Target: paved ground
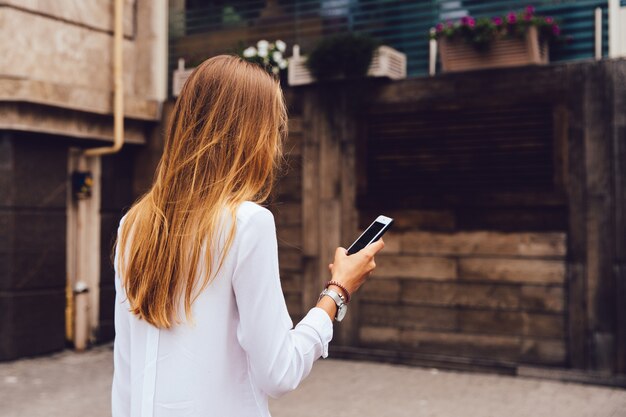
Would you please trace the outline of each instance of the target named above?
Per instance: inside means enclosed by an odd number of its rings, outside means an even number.
[[[272,402],[271,407],[273,417],[331,416],[336,417],[409,417],[626,417],[626,391],[573,384],[490,375],[450,372],[398,366],[333,360],[318,361],[311,375],[298,390]],[[112,370],[112,351],[110,345],[96,348],[81,354],[68,351],[47,357],[0,364],[0,417],[109,417],[109,393]]]

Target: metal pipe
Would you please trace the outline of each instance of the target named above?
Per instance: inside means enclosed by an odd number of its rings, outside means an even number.
[[[115,0],[114,13],[114,46],[113,50],[114,90],[114,141],[112,146],[103,147],[88,149],[83,153],[87,156],[95,156],[116,153],[121,149],[124,143],[124,95],[123,72],[123,9],[124,7],[123,0]]]
[[[595,60],[602,60],[602,10],[599,6],[595,10]]]

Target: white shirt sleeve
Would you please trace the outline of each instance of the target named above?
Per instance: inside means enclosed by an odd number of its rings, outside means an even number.
[[[125,297],[118,271],[117,272],[118,250],[116,246],[114,266],[115,272],[115,284],[116,292],[114,314],[115,340],[114,341],[114,372],[112,386],[112,417],[127,417],[131,415],[130,408],[130,349],[129,316],[128,311],[123,311],[129,307],[124,303]]]
[[[332,322],[325,311],[316,307],[310,310],[294,329],[288,312],[280,284],[276,233],[273,215],[265,208],[254,214],[240,226],[236,236],[238,242],[233,280],[233,286],[240,318],[237,334],[239,342],[247,354],[249,371],[256,384],[267,394],[275,398],[296,388],[299,384],[310,372],[313,364],[320,356],[328,357],[328,344],[332,338],[333,331]]]

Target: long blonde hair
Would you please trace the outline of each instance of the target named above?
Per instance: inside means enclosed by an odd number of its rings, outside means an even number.
[[[180,323],[178,309],[183,293],[186,319],[191,319],[191,306],[201,291],[205,289],[221,266],[234,238],[236,207],[245,200],[263,202],[269,195],[278,163],[282,157],[282,143],[287,131],[287,114],[283,96],[278,82],[259,66],[233,56],[222,55],[207,60],[196,69],[185,84],[175,104],[168,128],[164,149],[151,189],[136,202],[125,216],[116,244],[118,248],[118,267],[132,312],[152,325],[168,329],[175,323]],[[224,208],[233,220],[215,270],[211,268],[214,260],[211,248],[222,233]],[[206,273],[198,280],[199,262],[204,253]],[[198,292],[194,291],[197,280],[201,284]],[[203,241],[208,243],[206,251],[202,251]]]

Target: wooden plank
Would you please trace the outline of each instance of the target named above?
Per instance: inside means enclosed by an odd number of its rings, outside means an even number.
[[[289,118],[288,123],[288,128],[289,136],[295,135],[303,132],[303,123],[302,116],[297,116],[293,117],[293,116]]]
[[[293,169],[280,177],[273,191],[272,195],[273,199],[281,203],[290,202],[296,202],[301,201],[302,198],[303,176],[294,169]]]
[[[589,363],[594,369],[609,372],[613,371],[615,364],[614,350],[615,306],[607,301],[614,297],[615,291],[611,262],[614,257],[614,225],[612,215],[613,198],[612,191],[612,165],[607,163],[612,157],[612,142],[608,139],[612,132],[612,109],[608,106],[612,101],[612,85],[607,66],[592,66],[583,86],[583,96],[585,112],[585,127],[584,136],[586,183],[586,202],[587,206],[586,221],[587,236],[586,269],[587,329],[591,345]]]
[[[418,330],[455,330],[457,327],[457,312],[452,309],[403,305],[396,305],[380,303],[375,303],[362,301],[360,304],[360,317],[362,325],[368,325],[388,327],[399,327]]]
[[[569,90],[565,98],[568,104],[568,162],[566,182],[568,193],[568,255],[567,278],[569,351],[570,366],[580,369],[585,369],[587,364],[587,352],[588,346],[586,340],[587,324],[586,313],[587,309],[585,296],[587,232],[586,223],[586,185],[584,130],[584,106],[578,90]],[[582,70],[578,69],[568,75],[568,85],[583,85],[587,76]]]
[[[302,154],[302,149],[303,135],[301,132],[295,133],[289,132],[288,140],[284,144],[283,153],[286,160],[287,166],[291,167],[298,162]]]
[[[396,303],[400,301],[401,285],[399,280],[387,279],[375,279],[369,278],[358,292],[358,300]]]
[[[383,251],[383,254],[376,256],[377,267],[372,274],[373,277],[380,278],[407,278],[422,279],[445,280],[457,278],[457,261],[453,259],[442,257],[412,256],[396,255],[385,255]]]
[[[526,257],[563,257],[566,253],[566,237],[564,233],[501,233],[484,231],[474,232],[441,233],[417,231],[411,231],[402,235],[402,252],[407,253],[430,255],[504,255]]]
[[[614,199],[615,241],[614,280],[616,284],[615,301],[617,307],[616,316],[616,372],[626,376],[626,66],[612,63],[614,69],[613,76],[614,93],[612,103],[613,124],[612,141],[613,145],[614,185]]]
[[[518,202],[511,202],[509,207],[473,207],[461,204],[456,212],[457,227],[461,230],[487,230],[507,232],[550,231],[566,231],[568,227],[567,216],[567,209],[565,205],[550,207],[534,207]]]
[[[302,267],[302,252],[298,249],[290,247],[280,247],[278,252],[280,271],[295,271],[300,272]]]
[[[465,357],[485,358],[514,361],[532,364],[555,365],[563,365],[565,358],[565,345],[563,340],[544,340],[511,336],[441,332],[433,332],[421,330],[409,330],[396,327],[363,326],[359,333],[361,345],[370,346],[377,346],[386,347],[392,345],[410,347],[414,352],[444,354]]]
[[[524,285],[521,288],[520,300],[521,308],[525,310],[536,310],[543,311],[560,312],[564,311],[566,301],[564,288],[561,286],[550,286],[548,287]]]
[[[564,365],[567,358],[566,344],[564,340],[552,340],[530,339],[524,339],[521,348],[521,360],[526,363],[538,363],[554,365]]]
[[[290,315],[302,315],[302,302],[300,294],[296,293],[297,294],[285,294],[285,299],[288,311]]]
[[[387,209],[384,214],[394,219],[393,230],[397,231],[412,230],[417,228],[427,230],[433,230],[447,231],[455,229],[455,215],[453,210],[421,210],[407,209],[399,210]],[[359,224],[360,229],[365,229],[377,215],[381,214],[378,209],[364,209],[360,209]]]
[[[519,360],[520,354],[521,338],[512,336],[484,335],[442,332],[434,332],[410,330],[403,330],[400,335],[400,344],[411,346],[420,352],[428,352],[467,357],[492,358],[503,360],[511,360],[515,361]]]
[[[302,203],[297,201],[292,202],[282,203],[276,203],[272,204],[271,209],[274,215],[275,221],[278,229],[284,226],[297,226],[301,227],[302,223]]]
[[[297,224],[298,225],[289,226],[285,225],[277,227],[277,237],[279,245],[283,248],[288,247],[300,250],[302,247],[302,229],[301,225]]]
[[[464,280],[496,281],[541,284],[563,284],[565,277],[565,262],[561,261],[545,260],[511,259],[477,258],[461,258],[459,261],[459,279]]]
[[[372,344],[389,346],[391,344],[397,344],[400,340],[401,329],[397,327],[386,327],[364,326],[359,329],[359,342],[365,344]]]
[[[401,300],[406,303],[452,307],[488,308],[492,309],[558,312],[562,312],[564,308],[564,295],[562,287],[554,287],[519,285],[469,283],[457,282],[423,282],[412,280],[403,280],[401,290]],[[384,295],[392,292],[383,288],[375,289]]]
[[[563,338],[565,325],[563,316],[559,315],[535,313],[503,311],[487,310],[464,310],[459,312],[458,319],[460,331],[466,333],[475,333],[509,335],[527,336],[545,338]]]
[[[319,254],[319,220],[318,216],[319,204],[319,139],[317,118],[319,117],[314,108],[310,96],[303,96],[303,114],[302,127],[303,131],[302,164],[302,176],[301,187],[297,190],[300,194],[302,201],[302,242],[304,267],[302,300],[303,304],[303,311],[307,311],[315,305],[320,290],[319,285],[320,274],[318,258]]]
[[[356,232],[358,225],[358,214],[356,208],[357,184],[359,180],[357,173],[357,154],[356,143],[359,136],[358,130],[357,117],[359,102],[347,91],[340,95],[340,111],[336,113],[342,117],[339,128],[336,132],[339,144],[340,170],[340,189],[337,196],[341,205],[341,228],[340,245],[346,247],[356,238]],[[356,345],[358,338],[360,307],[360,297],[355,297],[351,302],[350,314],[343,320],[339,330],[343,343],[347,345]]]
[[[281,271],[280,277],[281,285],[282,289],[285,294],[301,294],[302,290],[302,274],[297,272],[289,271],[283,272]]]

